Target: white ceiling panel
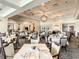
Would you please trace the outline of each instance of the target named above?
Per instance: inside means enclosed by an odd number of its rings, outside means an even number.
[[[9,2],[16,5],[21,7],[33,1],[34,0],[6,0]]]
[[[25,5],[26,6],[24,6],[20,8],[14,12],[6,16],[6,17],[10,17],[21,13],[28,10],[33,8],[37,6],[43,4],[41,3],[45,3],[51,0],[32,0],[34,1],[30,3]]]
[[[6,6],[2,4],[0,4],[0,17],[4,17],[10,13],[16,10],[16,9]]]
[[[42,3],[49,1],[50,0],[0,0],[0,18],[3,17],[7,17],[8,18],[15,15],[20,13],[24,11],[32,8],[36,6],[41,4]]]

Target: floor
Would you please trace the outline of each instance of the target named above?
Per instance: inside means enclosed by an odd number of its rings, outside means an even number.
[[[67,46],[67,51],[63,49],[61,49],[60,58],[61,59],[79,59],[79,39],[78,38],[74,38],[74,36],[71,40],[71,41],[68,47]]]

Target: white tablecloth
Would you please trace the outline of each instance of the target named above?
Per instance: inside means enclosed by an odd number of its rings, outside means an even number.
[[[22,48],[17,52],[19,53],[16,53],[13,59],[49,59],[53,59],[51,54],[50,54],[49,50],[45,44],[24,44]],[[30,48],[34,46],[35,46],[40,50],[35,50],[35,53],[34,51],[33,56],[30,56],[30,58],[26,57],[23,56],[26,56],[30,53],[28,52],[33,52],[32,48]],[[34,57],[36,58],[33,57],[36,56],[37,54],[38,58]],[[34,54],[37,53],[36,55]],[[31,58],[31,57],[32,57],[33,58]]]

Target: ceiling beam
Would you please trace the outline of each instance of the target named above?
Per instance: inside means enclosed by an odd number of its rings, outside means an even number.
[[[20,13],[27,10],[31,9],[43,3],[50,1],[51,0],[34,0],[34,1],[28,4],[27,4],[19,9],[20,10],[17,10],[10,14],[5,17],[10,17]]]
[[[0,0],[0,3],[6,6],[11,7],[16,9],[20,8],[20,7],[9,2],[5,0]]]

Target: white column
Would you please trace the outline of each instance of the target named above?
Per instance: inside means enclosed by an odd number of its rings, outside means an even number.
[[[3,33],[7,33],[8,23],[8,19],[6,18],[0,18],[0,32]]]

